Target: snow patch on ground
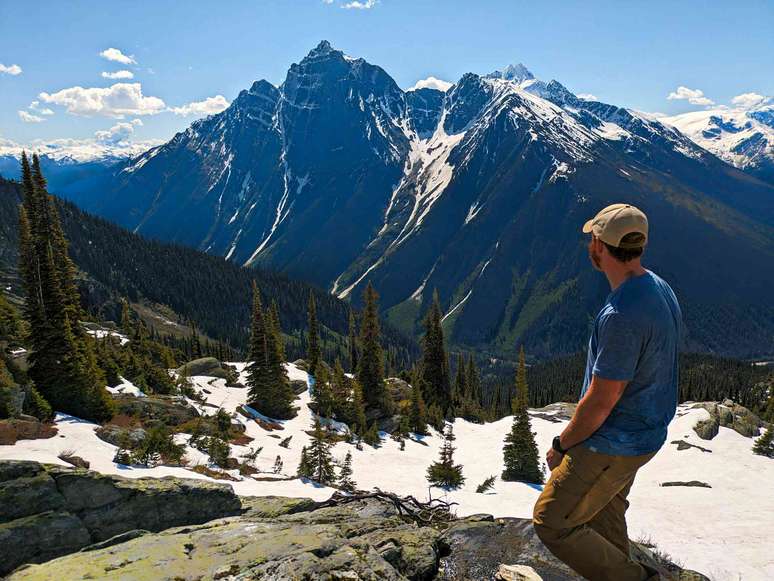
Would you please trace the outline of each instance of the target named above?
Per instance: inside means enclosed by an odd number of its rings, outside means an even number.
[[[652,461],[640,471],[629,498],[631,505],[627,514],[631,538],[651,537],[661,550],[672,555],[684,564],[720,580],[743,578],[747,581],[774,579],[774,566],[768,541],[774,529],[771,518],[774,513],[774,499],[769,484],[774,481],[774,461],[751,454],[752,441],[725,427],[711,442],[699,439],[691,429],[698,421],[709,417],[705,409],[692,409],[684,403],[669,428],[667,443]],[[457,491],[432,490],[433,495],[459,503],[458,514],[490,513],[497,517],[530,517],[541,486],[497,480],[492,493],[476,494],[476,485],[502,470],[502,443],[513,419],[509,417],[482,426],[459,419],[454,422],[457,449],[454,459],[462,465],[466,483]],[[428,490],[424,475],[428,466],[437,459],[442,439],[434,430],[431,435],[407,441],[405,452],[384,433],[380,449],[365,446],[360,451],[345,442],[334,445],[332,453],[341,462],[348,451],[352,453],[354,476],[360,488],[369,489],[375,487],[427,499]],[[95,437],[95,424],[59,413],[55,419],[60,434],[48,440],[22,440],[11,446],[0,446],[1,459],[26,459],[65,465],[57,456],[67,449],[90,462],[92,470],[131,477],[162,476],[209,479],[182,467],[132,468],[111,462],[117,448]],[[300,408],[297,418],[278,422],[283,429],[268,433],[253,421],[237,415],[254,441],[247,446],[232,446],[232,454],[237,457],[258,446],[264,447],[255,462],[263,477],[269,476],[277,454],[285,462],[281,476],[292,477],[298,464],[302,446],[308,443],[312,417],[308,390],[295,402]],[[295,478],[289,480],[259,481],[230,472],[240,481],[228,483],[241,495],[274,495],[308,497],[318,500],[327,499],[334,490]],[[213,414],[221,407],[230,412],[246,402],[247,388],[225,387],[225,380],[192,376],[194,387],[204,395],[205,404],[195,403],[202,412]],[[545,412],[531,418],[541,458],[551,445],[551,440],[568,422],[551,420]],[[699,480],[710,484],[713,488],[660,487],[662,482]],[[708,453],[692,448],[680,452],[670,441],[680,439],[713,450]],[[192,465],[205,463],[207,457],[189,447],[187,455]],[[308,381],[307,373],[288,363],[289,378]],[[292,435],[289,450],[279,446],[280,440]],[[244,364],[236,363],[242,382],[245,378]],[[187,442],[187,436],[178,435],[178,442]],[[337,431],[347,430],[343,424],[337,424]]]

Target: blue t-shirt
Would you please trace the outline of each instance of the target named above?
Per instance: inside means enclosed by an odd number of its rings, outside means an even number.
[[[595,321],[589,344],[585,377],[581,397],[588,391],[593,375],[606,379],[628,381],[623,394],[601,427],[582,444],[593,451],[607,454],[628,456],[646,454],[658,450],[666,440],[667,427],[675,414],[678,397],[678,346],[682,329],[682,314],[674,292],[666,282],[651,271],[642,275],[629,278],[609,294]]]

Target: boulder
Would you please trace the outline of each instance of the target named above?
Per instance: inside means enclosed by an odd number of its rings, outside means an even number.
[[[704,439],[712,439],[718,432],[719,427],[727,427],[746,437],[757,437],[762,429],[766,429],[769,424],[745,407],[735,403],[729,399],[725,399],[722,403],[708,402],[700,402],[693,405],[691,409],[699,408],[707,410],[710,415],[709,419],[698,422],[694,429],[698,435]]]
[[[303,380],[290,380],[290,386],[295,395],[299,395],[307,390],[307,382]]]
[[[219,360],[213,357],[205,357],[193,360],[179,367],[176,371],[179,375],[194,376],[203,376],[227,379],[228,373]]]
[[[385,379],[385,387],[392,400],[396,403],[405,400],[410,400],[412,387],[407,382],[399,378],[391,377]]]
[[[717,417],[711,417],[711,418],[697,422],[693,429],[699,437],[705,440],[711,440],[718,434],[720,425]]]
[[[53,437],[57,434],[57,429],[53,424],[38,421],[36,418],[28,419],[14,419],[0,420],[0,445],[13,445],[17,440],[32,439],[45,439]]]
[[[136,417],[144,424],[152,420],[160,422],[168,426],[178,426],[200,416],[198,411],[183,398],[176,396],[153,395],[142,398],[126,395],[116,395],[112,397],[120,414]]]
[[[146,433],[145,429],[141,428],[126,428],[111,424],[104,425],[95,429],[95,434],[102,440],[120,448],[123,447],[133,448],[139,445],[145,439]]]

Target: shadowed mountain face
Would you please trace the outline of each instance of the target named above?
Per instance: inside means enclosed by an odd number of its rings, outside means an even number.
[[[350,57],[323,42],[298,64],[293,64],[280,88],[260,80],[241,93],[225,112],[198,121],[168,142],[118,166],[105,189],[84,189],[69,196],[79,204],[144,235],[186,244],[246,265],[269,265],[328,288],[336,295],[357,301],[369,279],[377,286],[389,321],[414,333],[436,288],[441,298],[452,343],[510,357],[523,342],[531,353],[544,355],[577,350],[585,344],[590,319],[608,291],[606,280],[590,268],[580,225],[609,202],[626,201],[641,207],[650,217],[652,237],[644,263],[672,283],[685,309],[691,348],[744,355],[766,351],[774,341],[774,309],[769,298],[774,279],[774,187],[729,166],[673,128],[612,105],[581,100],[556,81],[538,81],[522,65],[485,76],[466,74],[445,93],[432,89],[403,92],[383,69]]]

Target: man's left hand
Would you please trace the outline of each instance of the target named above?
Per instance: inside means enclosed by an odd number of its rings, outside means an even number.
[[[546,461],[550,470],[552,470],[560,464],[564,456],[564,455],[560,453],[552,448],[550,448],[546,455]]]

